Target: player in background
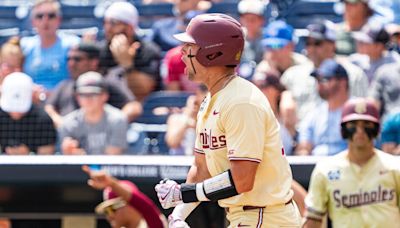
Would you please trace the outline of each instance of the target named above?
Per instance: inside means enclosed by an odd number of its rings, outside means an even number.
[[[183,55],[182,59],[186,66],[185,70],[190,80],[205,84],[209,92],[200,107],[197,117],[195,149],[195,160],[187,175],[187,183],[179,184],[172,180],[163,180],[155,187],[161,204],[165,209],[177,206],[169,217],[169,227],[184,227],[186,218],[195,207],[202,201],[218,201],[219,205],[226,209],[228,219],[230,223],[229,227],[238,227],[242,226],[255,227],[300,227],[301,220],[297,205],[292,201],[293,193],[291,189],[292,175],[288,162],[284,154],[283,146],[279,134],[279,124],[275,117],[266,97],[255,85],[235,74],[235,67],[239,64],[244,43],[243,32],[239,23],[231,17],[223,14],[202,14],[193,18],[186,29],[186,33],[176,34],[176,38],[184,43],[182,50]]]
[[[96,207],[96,213],[105,215],[112,228],[121,228],[119,227],[134,228],[136,227],[141,228],[145,227],[152,228],[162,228],[166,227],[166,220],[164,215],[160,213],[160,212],[155,204],[131,182],[126,180],[119,180],[106,173],[106,171],[93,169],[89,166],[82,166],[82,170],[89,175],[88,185],[95,189],[103,190],[103,195],[104,201]]]
[[[400,176],[399,161],[391,155],[374,148],[374,141],[379,131],[379,113],[374,104],[364,98],[357,98],[348,101],[344,106],[342,116],[341,126],[343,138],[348,139],[348,149],[317,164],[312,174],[306,202],[307,211],[305,224],[305,228],[320,227],[323,215],[328,214],[334,227],[346,228],[361,227],[399,227],[400,221],[400,203],[399,199],[400,189]]]

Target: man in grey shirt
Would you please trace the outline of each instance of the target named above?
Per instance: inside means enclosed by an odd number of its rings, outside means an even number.
[[[75,155],[80,154],[96,155],[107,154],[114,155],[123,153],[127,147],[127,142],[126,137],[128,126],[128,122],[126,116],[122,111],[107,104],[108,95],[103,77],[97,72],[90,71],[81,75],[76,82],[76,94],[78,102],[81,108],[72,112],[65,116],[61,127],[59,131],[61,142],[61,149],[64,154],[71,154]]]

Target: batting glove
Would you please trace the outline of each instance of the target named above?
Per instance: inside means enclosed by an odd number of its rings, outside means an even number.
[[[172,180],[165,180],[160,181],[160,183],[155,186],[155,190],[157,193],[158,198],[161,205],[164,209],[168,209],[172,207],[174,207],[183,202],[181,193],[180,188],[181,186],[176,182]]]
[[[169,223],[168,227],[171,228],[190,228],[190,226],[183,220],[179,218],[174,218],[173,215],[170,215],[168,218],[168,223]]]

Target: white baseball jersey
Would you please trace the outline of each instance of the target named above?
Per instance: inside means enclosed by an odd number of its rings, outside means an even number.
[[[347,151],[331,157],[317,164],[312,174],[308,194],[306,198],[306,203],[308,216],[312,218],[320,218],[327,212],[332,222],[334,227],[346,228],[361,227],[365,228],[380,227],[400,227],[400,205],[399,201],[400,185],[400,163],[398,159],[390,155],[379,150],[375,150],[376,154],[362,167],[350,162],[347,155]]]
[[[225,207],[244,206],[242,205],[261,206],[274,205],[288,202],[294,194],[291,189],[292,175],[290,167],[284,153],[279,131],[279,125],[264,94],[252,83],[240,77],[235,77],[226,87],[212,96],[208,94],[201,106],[197,118],[195,152],[205,154],[208,170],[213,177],[231,168],[230,160],[245,160],[259,163],[255,179],[254,187],[251,191],[219,201],[220,206]]]

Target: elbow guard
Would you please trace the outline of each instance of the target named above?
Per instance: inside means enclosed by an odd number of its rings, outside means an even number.
[[[207,201],[216,201],[238,195],[238,193],[234,184],[231,172],[232,171],[228,170],[218,175],[208,179],[203,182],[195,184],[182,184],[181,189],[183,202],[188,203],[188,202]]]

